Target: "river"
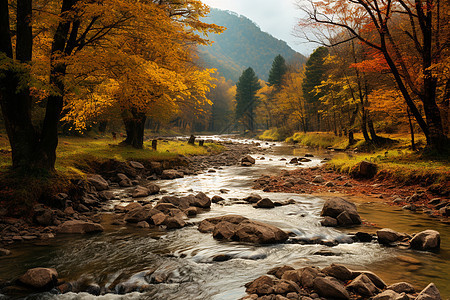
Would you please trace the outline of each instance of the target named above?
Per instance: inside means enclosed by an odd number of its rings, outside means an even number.
[[[420,213],[415,213],[375,202],[370,199],[352,198],[357,204],[361,217],[381,228],[388,227],[398,231],[412,233],[431,228],[441,232],[441,252],[432,253],[383,247],[375,243],[340,244],[334,247],[319,245],[284,244],[264,246],[254,246],[214,240],[211,234],[200,233],[195,225],[171,231],[111,225],[111,214],[104,213],[102,225],[106,228],[102,234],[86,236],[60,236],[45,242],[16,244],[12,248],[13,255],[0,258],[0,279],[15,279],[31,267],[53,267],[58,271],[59,277],[66,280],[97,284],[101,287],[109,287],[125,295],[109,294],[95,298],[103,299],[238,299],[246,294],[244,284],[264,274],[273,267],[287,264],[297,268],[308,265],[324,267],[332,263],[342,263],[353,269],[362,269],[374,271],[389,284],[406,280],[422,290],[430,281],[436,284],[445,300],[450,298],[450,287],[448,279],[450,275],[450,228]],[[215,173],[205,173],[173,180],[156,182],[167,194],[180,195],[203,192],[210,196],[219,195],[226,199],[225,205],[213,204],[210,210],[188,220],[193,223],[209,217],[231,214],[237,214],[268,223],[303,237],[320,237],[324,239],[338,239],[348,232],[362,231],[375,232],[378,228],[366,226],[342,230],[320,226],[320,211],[324,202],[321,197],[302,194],[266,193],[252,189],[253,181],[263,174],[274,174],[285,168],[294,168],[279,159],[284,158],[288,160],[294,156],[294,148],[280,143],[261,144],[270,150],[263,155],[256,153],[252,157],[259,158],[253,167],[234,166],[217,168]],[[277,207],[269,210],[255,208],[238,200],[254,192],[274,200],[294,199],[296,204]],[[90,299],[95,297],[85,293],[69,293],[61,295],[44,294],[29,295],[28,299]],[[148,284],[144,277],[146,271],[157,268],[156,274],[169,276],[165,284]],[[311,152],[316,156],[302,167],[319,165],[324,152]],[[143,286],[146,292],[126,293],[128,286]],[[219,262],[213,261],[214,257],[221,254],[232,256],[230,260]],[[405,261],[405,256],[418,260],[412,264]],[[328,256],[316,255],[320,251],[328,251]],[[156,197],[150,196],[149,201]]]

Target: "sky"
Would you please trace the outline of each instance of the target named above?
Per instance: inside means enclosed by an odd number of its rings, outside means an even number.
[[[277,38],[286,41],[291,48],[304,55],[309,55],[317,45],[307,44],[297,37],[292,36],[293,30],[300,15],[300,11],[296,7],[294,3],[295,0],[202,0],[202,2],[212,7],[232,11],[245,16],[257,24],[261,29],[263,31],[267,32]]]

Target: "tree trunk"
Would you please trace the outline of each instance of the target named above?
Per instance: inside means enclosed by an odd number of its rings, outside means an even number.
[[[407,112],[410,129],[411,139],[411,148],[414,152],[416,150],[414,138],[414,129],[411,118],[411,116],[408,106],[407,108]]]
[[[130,145],[137,149],[143,149],[144,133],[145,123],[146,117],[144,113],[139,113],[134,110],[133,111],[124,115],[123,120],[125,127],[127,136],[125,140],[120,143],[123,145]]]

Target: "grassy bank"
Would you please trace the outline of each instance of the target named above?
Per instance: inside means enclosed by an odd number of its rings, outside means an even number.
[[[83,163],[89,163],[90,160],[95,160],[114,159],[120,161],[134,160],[141,161],[145,160],[158,161],[174,159],[179,155],[206,155],[216,153],[223,151],[223,146],[216,144],[210,144],[206,143],[203,147],[188,144],[184,141],[158,140],[157,152],[151,149],[151,141],[144,143],[144,149],[137,149],[127,146],[119,146],[118,141],[114,141],[110,138],[98,137],[61,137],[59,143],[57,153],[56,170],[63,175],[71,176],[76,175],[83,175]],[[6,171],[11,164],[11,155],[8,141],[3,135],[0,139],[0,171]]]

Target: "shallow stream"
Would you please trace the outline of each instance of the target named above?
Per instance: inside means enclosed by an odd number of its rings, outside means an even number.
[[[244,284],[264,274],[273,267],[287,264],[297,267],[309,265],[322,267],[334,263],[344,264],[354,269],[362,269],[374,271],[389,284],[400,281],[407,281],[421,288],[433,281],[439,288],[444,299],[450,298],[450,227],[419,213],[413,213],[366,199],[351,199],[357,203],[361,217],[381,228],[388,227],[398,231],[410,233],[432,228],[441,232],[441,251],[437,253],[422,252],[383,247],[375,243],[340,244],[334,247],[319,245],[284,244],[265,246],[255,246],[214,240],[211,234],[200,233],[195,225],[178,230],[167,231],[110,225],[111,215],[105,214],[103,221],[105,233],[87,236],[58,236],[51,241],[36,243],[23,243],[12,248],[13,255],[0,258],[0,279],[15,279],[31,267],[53,267],[58,271],[59,277],[69,281],[81,281],[97,284],[102,287],[115,287],[116,292],[126,292],[127,286],[147,286],[147,291],[143,293],[134,292],[123,295],[107,294],[97,299],[238,299],[246,294]],[[375,232],[378,228],[365,226],[343,230],[320,226],[320,213],[324,200],[319,197],[304,194],[266,193],[252,189],[253,181],[262,174],[274,174],[285,168],[291,168],[280,158],[293,158],[293,148],[282,144],[263,144],[263,147],[270,147],[271,151],[263,155],[256,153],[252,157],[259,158],[254,166],[248,168],[237,166],[218,168],[215,173],[206,173],[174,180],[155,182],[168,193],[178,196],[202,191],[209,196],[219,195],[226,199],[225,205],[213,204],[210,211],[200,214],[188,222],[196,222],[209,217],[231,214],[237,214],[272,224],[303,237],[320,237],[324,239],[338,239],[348,231],[358,231]],[[248,204],[240,204],[238,200],[254,192],[274,200],[294,199],[296,204],[283,206],[268,210],[254,208]],[[57,295],[47,294],[30,295],[29,299],[90,299],[95,297],[86,293]],[[166,284],[149,284],[144,281],[146,271],[156,268],[155,274],[170,274]],[[324,153],[312,153],[316,156],[305,167],[319,164]],[[230,260],[219,262],[213,261],[214,257],[222,254],[232,256]],[[321,250],[326,251],[328,256],[316,255]],[[414,258],[413,263],[407,261],[407,257]]]

